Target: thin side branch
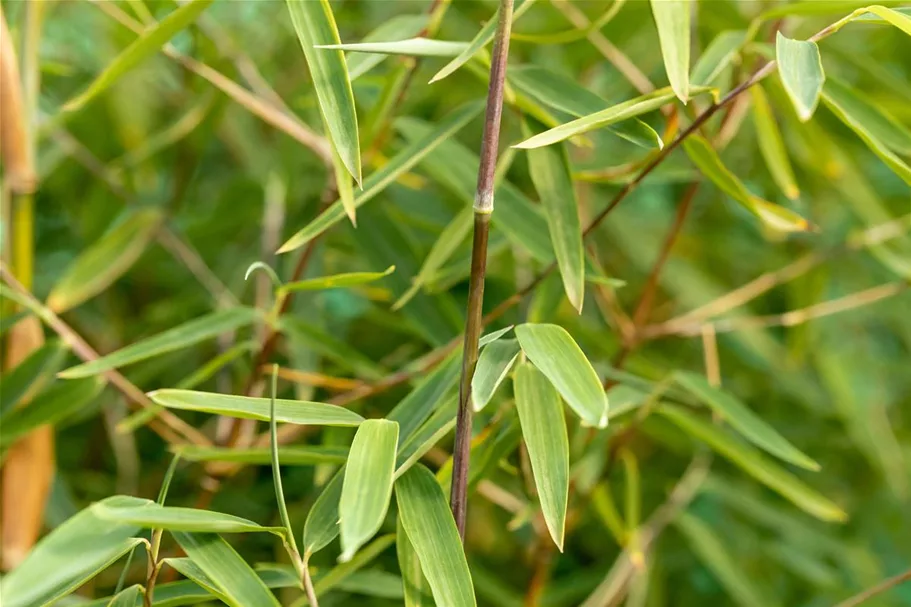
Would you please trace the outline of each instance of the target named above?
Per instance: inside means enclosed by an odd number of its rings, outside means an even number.
[[[878,595],[883,593],[903,583],[911,580],[911,568],[903,573],[887,579],[880,583],[836,605],[835,607],[855,607]]]

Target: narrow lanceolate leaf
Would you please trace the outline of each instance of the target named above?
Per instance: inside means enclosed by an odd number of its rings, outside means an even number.
[[[455,352],[435,370],[419,382],[408,395],[395,406],[386,417],[387,420],[397,422],[399,426],[400,443],[404,445],[448,396],[455,391],[457,378],[459,373],[459,359]]]
[[[101,358],[65,370],[59,373],[59,377],[70,379],[89,376],[182,349],[250,324],[257,318],[258,314],[255,309],[239,307],[213,313],[198,319],[183,324],[152,337],[147,338]]]
[[[517,90],[554,109],[579,117],[599,112],[610,105],[607,101],[566,75],[535,65],[511,67],[507,76],[510,82]],[[640,119],[635,118],[607,126],[608,131],[635,144],[648,149],[663,147],[663,142],[659,134]]]
[[[143,61],[156,53],[176,34],[191,25],[214,0],[192,0],[171,13],[159,23],[144,33],[119,54],[91,84],[79,95],[65,104],[62,111],[72,112],[81,108],[96,96],[104,91],[126,73]]]
[[[48,307],[59,313],[74,307],[102,292],[128,270],[142,254],[152,239],[162,219],[162,214],[155,210],[141,210],[134,213],[79,255],[63,274],[48,296]]]
[[[330,141],[331,155],[334,176],[339,199],[342,206],[352,225],[356,226],[356,210],[354,188],[354,178],[347,170],[335,144]]]
[[[705,421],[685,410],[665,403],[657,410],[688,434],[704,442],[715,451],[742,469],[748,474],[778,493],[805,511],[822,520],[842,522],[848,518],[845,512],[829,500],[806,485],[791,474],[767,459],[748,445],[738,441],[716,426]]]
[[[513,339],[498,340],[485,347],[481,351],[472,380],[471,397],[475,411],[480,411],[486,406],[499,386],[508,374],[519,353],[520,349],[517,341]]]
[[[787,208],[775,205],[752,194],[746,187],[723,163],[711,144],[701,136],[693,135],[684,140],[683,145],[686,153],[700,171],[721,189],[767,225],[774,229],[787,232],[810,230],[811,226],[807,220]]]
[[[143,592],[143,586],[136,584],[123,590],[114,596],[107,605],[107,607],[136,607],[140,602]]]
[[[186,445],[178,447],[175,452],[184,460],[198,462],[232,462],[256,465],[269,465],[271,461],[271,453],[268,447],[255,448],[203,447],[191,445]],[[279,451],[279,460],[282,465],[299,465],[340,464],[346,461],[349,449],[343,447],[323,446],[301,446],[282,446]]]
[[[31,400],[28,405],[11,411],[0,419],[0,448],[6,448],[18,438],[43,425],[53,425],[78,412],[98,396],[105,385],[101,378],[87,378],[73,382],[58,382]],[[7,388],[4,382],[3,391]]]
[[[567,403],[586,424],[601,428],[608,424],[608,401],[597,374],[582,351],[566,330],[559,326],[550,324],[523,324],[515,328],[516,335],[523,350],[530,360],[550,381]]]
[[[517,368],[514,379],[516,406],[542,510],[550,535],[562,553],[563,548],[569,481],[569,445],[562,403],[558,394],[545,376],[532,365],[525,362]]]
[[[527,139],[513,146],[522,149],[530,149],[550,145],[596,129],[603,128],[622,121],[627,120],[657,109],[672,101],[675,97],[674,91],[670,87],[666,87],[585,116],[561,125]],[[692,86],[689,91],[690,96],[713,91],[708,87],[698,87]]]
[[[368,34],[362,39],[362,43],[394,41],[405,39],[418,35],[427,25],[429,20],[428,15],[398,15],[389,19]],[[384,60],[385,56],[374,54],[352,52],[347,55],[346,60],[350,78],[352,82],[378,65]]]
[[[446,399],[434,412],[426,422],[405,441],[401,441],[397,457],[395,477],[397,478],[403,474],[451,431],[455,424],[458,401],[458,396],[453,391]]]
[[[281,533],[282,528],[264,527],[247,519],[227,514],[200,509],[176,507],[168,507],[151,504],[135,506],[122,506],[100,504],[96,511],[99,518],[116,523],[136,526],[142,528],[159,528],[171,531],[205,532],[210,533],[235,533],[264,532]]]
[[[359,207],[373,198],[404,173],[412,168],[439,145],[458,131],[480,113],[484,102],[471,102],[452,113],[440,122],[437,128],[426,136],[411,143],[392,158],[380,169],[368,177],[364,182],[363,187],[354,199],[355,207]],[[337,201],[310,223],[294,235],[279,249],[278,253],[287,253],[304,245],[343,219],[346,213],[341,202]],[[312,4],[301,0],[290,0],[304,4]]]
[[[455,57],[468,48],[468,42],[445,41],[418,37],[393,41],[352,43],[316,46],[320,49],[334,49],[338,50],[390,55],[399,55],[425,57]]]
[[[467,62],[493,40],[499,15],[499,8],[461,53],[440,70],[431,78],[430,83],[434,83],[450,75]],[[517,0],[513,15],[513,23],[533,5],[536,0]]]
[[[355,286],[376,281],[390,275],[395,270],[395,266],[391,266],[381,272],[355,272],[315,278],[284,284],[277,290],[282,294],[286,294],[290,292],[320,290],[334,289]]]
[[[770,105],[764,91],[760,85],[752,87],[752,102],[753,119],[761,154],[776,184],[788,198],[793,200],[799,197],[800,193],[782,137]]]
[[[899,157],[877,136],[886,126],[881,121],[883,115],[871,114],[866,107],[850,96],[844,88],[835,87],[827,86],[823,94],[823,98],[828,108],[845,124],[897,175],[911,186],[911,167]]]
[[[3,375],[0,393],[0,415],[4,415],[13,410],[21,402],[27,402],[42,390],[63,363],[67,352],[66,346],[60,340],[52,340],[30,353],[27,358]]]
[[[340,561],[349,561],[358,549],[378,531],[385,517],[391,497],[398,439],[399,427],[397,423],[379,419],[365,420],[359,427],[351,446],[339,504],[339,515],[342,552]]]
[[[911,17],[907,13],[881,6],[874,5],[862,9],[866,12],[871,13],[893,25],[911,37]]]
[[[789,39],[778,32],[776,43],[776,54],[781,80],[801,120],[806,121],[812,117],[819,100],[825,78],[818,47],[816,43],[811,41],[802,41]]]
[[[651,6],[657,29],[665,68],[670,84],[676,95],[684,104],[688,102],[690,86],[689,82],[690,60],[690,20],[692,7],[689,0],[651,0]]]
[[[911,157],[911,130],[882,108],[877,106],[868,96],[838,80],[828,79],[823,91],[824,99],[830,104],[836,105],[844,114],[864,128],[870,136],[874,138],[896,153]]]
[[[333,14],[328,0],[311,1],[303,0],[287,0],[293,24],[304,53],[322,113],[330,138],[349,173],[360,183],[361,179],[361,164],[357,120],[353,93],[343,52],[339,50],[320,50],[314,46],[339,44],[340,40]]]
[[[423,574],[419,558],[412,544],[405,531],[400,516],[397,520],[396,542],[397,558],[402,580],[404,605],[408,607],[431,607],[433,603],[430,586]]]
[[[344,469],[340,469],[325,486],[311,508],[306,519],[302,538],[303,542],[304,558],[306,559],[326,546],[339,534],[339,505],[342,491],[344,475]]]
[[[774,604],[762,595],[739,566],[737,558],[728,550],[720,537],[714,533],[708,525],[696,517],[685,512],[675,518],[675,525],[685,537],[696,555],[718,580],[738,605],[746,607],[769,607]]]
[[[745,405],[729,393],[711,385],[702,375],[686,372],[677,372],[674,376],[675,382],[711,409],[754,445],[783,460],[806,469],[816,471],[820,469],[819,464],[800,451]]]
[[[115,496],[106,499],[80,512],[52,531],[35,546],[21,564],[0,580],[0,593],[4,607],[35,607],[49,604],[71,593],[142,541],[132,536],[139,532],[139,526],[115,524],[100,518],[95,510],[102,505],[123,507],[149,505],[154,503],[148,500],[124,496]]]
[[[471,576],[455,523],[443,492],[433,474],[423,465],[417,464],[398,479],[395,484],[397,502],[402,525],[417,554],[424,574],[431,588],[437,607],[477,607]]]
[[[392,307],[394,310],[402,307],[416,295],[419,291],[450,258],[460,244],[464,242],[473,224],[473,209],[467,206],[460,210],[440,234],[430,250],[411,286]]]
[[[254,571],[227,542],[216,534],[200,533],[174,532],[174,537],[192,563],[202,571],[217,591],[219,598],[232,607],[249,607],[253,605],[265,607],[280,607],[279,603],[263,582]]]
[[[731,64],[746,40],[746,31],[723,31],[716,36],[699,58],[691,73],[690,80],[693,85],[702,86],[709,86]]]
[[[566,150],[561,146],[529,149],[528,156],[530,173],[545,212],[551,239],[566,294],[570,302],[577,311],[581,313],[584,297],[584,254],[581,224]],[[523,122],[523,132],[525,136],[531,136],[531,132]]]
[[[270,421],[270,399],[175,389],[163,389],[148,393],[149,398],[157,404],[172,409],[196,411],[238,418]],[[361,416],[343,407],[323,403],[282,399],[275,399],[275,417],[278,422],[311,425],[342,426],[356,426],[364,421]]]

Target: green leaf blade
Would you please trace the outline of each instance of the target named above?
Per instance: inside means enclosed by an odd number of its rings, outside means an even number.
[[[219,512],[191,508],[158,506],[154,504],[126,507],[106,506],[98,506],[97,515],[102,519],[125,525],[130,525],[142,528],[158,528],[174,531],[209,533],[223,533],[278,532],[280,528],[264,527],[247,519]]]
[[[761,154],[775,182],[787,198],[794,200],[799,197],[800,191],[777,123],[767,98],[761,86],[757,85],[751,89],[752,97],[753,120]]]
[[[182,349],[250,324],[258,317],[258,312],[250,308],[234,308],[226,310],[219,311],[183,324],[152,337],[144,339],[98,359],[64,370],[57,375],[62,378],[71,379],[86,377]]]
[[[817,471],[821,468],[818,463],[800,451],[745,405],[730,394],[709,384],[703,376],[688,372],[677,372],[674,376],[676,383],[709,407],[754,445],[783,460],[808,470]]]
[[[67,269],[52,290],[48,298],[48,307],[58,313],[71,309],[102,292],[127,271],[143,253],[154,236],[163,218],[160,212],[153,210],[136,211],[78,256]]]
[[[441,607],[477,607],[471,576],[455,523],[443,492],[434,476],[427,468],[419,464],[412,467],[395,482],[395,489],[402,525],[418,556],[422,570],[431,588],[435,603]]]
[[[480,411],[488,404],[494,394],[509,372],[519,353],[520,349],[517,341],[512,339],[506,340],[497,340],[483,348],[479,357],[472,380],[471,396],[473,405],[475,411]]]
[[[0,418],[0,448],[6,448],[19,438],[40,426],[48,424],[54,425],[77,413],[97,397],[104,387],[104,382],[99,378],[92,377],[70,382],[57,382],[32,400],[28,405],[14,410]]]
[[[801,121],[807,122],[812,116],[818,104],[825,78],[818,47],[815,42],[794,40],[787,38],[778,31],[776,41],[776,54],[781,80],[794,106]]]
[[[192,563],[204,573],[222,600],[232,607],[248,607],[253,605],[265,607],[280,607],[279,603],[263,582],[253,570],[227,542],[216,534],[176,532],[173,535]]]
[[[328,45],[341,44],[335,20],[328,0],[311,1],[303,0],[287,0],[287,5],[311,75],[321,111],[333,144],[347,170],[359,184],[362,180],[360,150],[354,98],[344,54],[341,50],[325,50],[314,48],[318,45]]]
[[[658,32],[661,50],[668,79],[675,94],[685,105],[688,101],[690,96],[690,84],[689,80],[690,64],[690,26],[692,5],[689,0],[651,0],[650,4]]]
[[[597,374],[582,351],[566,330],[559,326],[550,324],[523,324],[515,328],[516,335],[523,350],[531,361],[550,381],[567,403],[587,425],[601,428],[606,427],[608,422],[608,401]]]
[[[270,399],[174,389],[163,389],[148,393],[149,398],[158,405],[171,409],[196,411],[245,419],[252,419],[269,422],[270,418]],[[285,423],[334,426],[357,426],[364,420],[361,416],[345,408],[318,402],[276,399],[275,404],[275,416],[277,421]]]
[[[467,49],[469,43],[461,42],[445,41],[419,37],[401,40],[324,45],[315,46],[319,49],[333,49],[345,51],[353,51],[367,53],[424,57],[455,57]]]
[[[79,110],[137,65],[160,50],[165,44],[179,32],[189,27],[215,0],[191,0],[175,10],[159,23],[142,34],[112,61],[98,77],[79,95],[65,104],[62,111],[71,113]]]
[[[516,406],[545,521],[551,536],[559,550],[563,552],[566,513],[569,487],[569,444],[562,402],[558,394],[546,377],[532,365],[526,363],[517,367],[515,375],[515,386]]]
[[[567,297],[577,312],[581,313],[584,299],[585,268],[581,221],[570,171],[569,161],[565,148],[543,147],[528,150],[528,157],[531,176],[544,208],[553,247]],[[524,133],[527,137],[531,132],[524,126]]]
[[[398,423],[385,420],[366,420],[359,427],[352,444],[345,472],[339,504],[339,513],[342,550],[340,561],[345,562],[350,560],[358,549],[368,541],[380,528],[387,512],[392,492],[399,428]]]
[[[340,274],[309,279],[285,284],[278,290],[284,294],[291,292],[335,289],[361,285],[376,281],[390,275],[395,269],[394,265],[381,272],[356,272]]]

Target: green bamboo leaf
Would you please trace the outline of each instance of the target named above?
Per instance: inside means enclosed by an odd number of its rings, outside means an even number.
[[[389,19],[368,34],[362,39],[363,43],[395,41],[416,36],[426,27],[429,21],[429,15],[398,15]],[[349,77],[352,82],[378,65],[386,58],[382,55],[354,52],[347,55],[346,60],[349,72]]]
[[[433,603],[429,584],[423,574],[419,558],[406,532],[405,532],[400,515],[397,519],[396,539],[397,559],[402,576],[401,578],[404,594],[403,598],[405,607],[432,607]]]
[[[356,111],[353,93],[343,52],[339,50],[319,50],[316,45],[339,44],[340,40],[335,20],[328,0],[311,1],[303,0],[287,0],[289,11],[309,69],[323,118],[333,144],[347,170],[357,182],[361,182],[361,164]]]
[[[865,7],[864,11],[871,13],[893,25],[911,37],[911,16],[899,10],[895,10],[882,6],[874,6]]]
[[[353,272],[315,278],[284,284],[277,291],[283,296],[290,292],[322,290],[351,287],[376,281],[390,275],[395,269],[394,265],[381,272]]]
[[[447,359],[415,386],[412,391],[391,410],[385,419],[399,423],[399,444],[405,444],[447,397],[455,391],[460,368],[460,358],[457,351]]]
[[[571,176],[568,156],[564,148],[543,147],[529,150],[528,155],[530,174],[544,209],[553,247],[567,297],[577,312],[581,313],[584,299],[585,267],[582,231],[574,189]],[[531,131],[523,121],[523,135],[527,137],[531,135]]]
[[[139,603],[144,592],[144,589],[141,585],[137,584],[123,590],[114,596],[107,605],[107,607],[136,607],[137,603]]]
[[[450,75],[481,51],[494,37],[499,16],[499,8],[461,53],[436,73],[428,83],[433,84]],[[518,0],[514,9],[512,21],[514,23],[533,5],[536,0]]]
[[[685,105],[688,101],[690,96],[690,84],[689,80],[690,64],[690,26],[692,5],[689,0],[651,0],[651,8],[657,28],[665,69],[671,86],[677,96]]]
[[[135,66],[156,53],[172,38],[179,32],[189,27],[214,0],[192,0],[178,8],[156,25],[143,33],[113,60],[107,66],[101,74],[81,93],[66,103],[62,108],[64,112],[74,112],[80,109],[95,97],[107,89]]]
[[[0,425],[0,448],[6,448],[18,438],[43,425],[54,425],[77,413],[98,396],[104,387],[104,382],[99,378],[87,378],[72,382],[57,382],[36,397],[26,406],[15,409],[3,416]],[[6,384],[4,380],[2,391],[6,391]]]
[[[496,330],[484,335],[480,337],[479,342],[479,347],[483,347],[492,343],[496,341],[505,335],[515,327],[511,325],[502,329]]]
[[[754,445],[783,460],[806,469],[816,471],[820,469],[819,464],[800,451],[745,405],[729,393],[713,386],[702,376],[694,373],[679,371],[673,375],[675,382],[711,409]]]
[[[723,31],[716,36],[705,50],[697,61],[690,76],[691,83],[700,86],[710,86],[732,62],[746,41],[747,35],[745,31]]]
[[[281,331],[289,340],[294,341],[331,361],[343,369],[348,370],[360,377],[372,380],[379,380],[386,374],[385,369],[356,349],[350,346],[343,341],[307,322],[300,318],[284,315],[279,324]]]
[[[58,340],[50,340],[42,346],[34,351],[23,361],[2,376],[2,390],[0,390],[0,416],[4,416],[15,409],[20,402],[28,402],[44,388],[49,379],[53,377],[62,364],[66,357],[67,351],[65,344]]]
[[[586,424],[600,428],[606,427],[608,420],[608,401],[597,374],[580,348],[566,330],[559,326],[550,324],[522,324],[515,328],[516,335],[523,350],[530,360],[550,381],[567,403]]]
[[[156,210],[141,210],[133,213],[79,255],[65,271],[48,296],[47,304],[49,308],[59,313],[75,307],[105,290],[131,267],[139,258],[152,240],[163,219],[161,213]]]
[[[509,69],[507,76],[511,84],[519,91],[554,109],[579,117],[599,112],[610,105],[607,101],[587,88],[582,86],[568,76],[535,65],[513,67]],[[640,119],[632,119],[608,126],[607,130],[614,134],[646,149],[662,148],[664,144],[659,134]]]
[[[675,97],[674,91],[669,87],[665,87],[633,99],[626,101],[547,130],[512,146],[521,149],[531,149],[551,145],[593,130],[606,127],[638,116],[657,109],[672,101]],[[689,90],[690,96],[715,91],[711,87],[693,86]]]
[[[173,531],[179,531],[209,533],[233,533],[268,532],[281,535],[284,530],[280,527],[264,527],[247,519],[219,512],[190,508],[160,506],[156,504],[146,504],[135,506],[102,505],[97,508],[96,513],[99,518],[119,524],[153,529],[157,528]]]
[[[683,409],[664,403],[657,410],[685,432],[706,443],[714,450],[749,474],[805,511],[822,520],[828,521],[843,522],[848,518],[845,512],[826,498],[819,494],[792,475],[765,458],[759,453],[745,444],[737,441],[717,427],[703,420]]]
[[[363,567],[374,560],[394,542],[395,534],[388,534],[379,537],[359,551],[352,559],[336,566],[316,580],[314,584],[314,591],[318,597],[333,589],[340,588]],[[304,596],[300,601],[294,603],[294,607],[310,604]]]
[[[86,377],[185,348],[215,337],[224,333],[228,333],[250,324],[258,317],[258,312],[250,308],[239,307],[213,313],[170,329],[155,336],[144,339],[98,359],[75,366],[60,372],[57,376],[67,379]]]
[[[444,229],[431,248],[411,286],[392,306],[393,311],[399,309],[409,302],[433,276],[450,258],[458,247],[467,237],[473,224],[474,212],[470,206],[463,207]]]
[[[271,465],[271,453],[269,448],[256,448],[203,447],[191,445],[183,445],[174,450],[182,459],[195,462],[230,462],[257,465]],[[347,460],[348,449],[343,447],[323,446],[282,446],[279,451],[279,460],[282,465],[300,465],[341,464]]]
[[[354,179],[347,169],[341,156],[335,144],[330,140],[331,156],[333,172],[340,203],[353,226],[357,226],[356,215],[356,209],[354,189]]]
[[[877,136],[883,129],[888,127],[882,123],[883,114],[869,113],[869,108],[860,103],[842,88],[827,86],[823,93],[823,98],[827,107],[846,125],[894,172],[906,183],[911,185],[911,167],[889,149],[885,143]],[[895,137],[890,137],[891,142]]]
[[[444,41],[419,37],[392,41],[351,43],[326,45],[319,45],[315,48],[379,54],[388,55],[399,55],[423,57],[455,57],[467,49],[468,43],[464,42]]]
[[[782,35],[779,30],[776,40],[776,56],[778,63],[781,80],[797,112],[799,119],[805,122],[811,118],[818,104],[825,77],[817,44],[811,41],[792,40]]]
[[[417,554],[423,572],[431,588],[435,602],[440,607],[477,607],[471,576],[455,523],[443,492],[433,474],[421,464],[414,466],[398,479],[395,484],[397,502],[402,525]]]
[[[359,207],[373,198],[404,173],[408,171],[439,145],[459,130],[480,113],[484,102],[471,102],[456,110],[440,121],[435,130],[419,140],[411,143],[392,158],[380,169],[369,176],[364,182],[362,189],[355,198],[355,206]],[[345,217],[345,210],[339,200],[310,223],[295,234],[277,252],[286,253],[302,246],[328,229]],[[293,2],[310,3],[299,0],[288,0]]]
[[[524,324],[516,327],[516,336],[526,355],[543,374],[547,377],[570,407],[586,424],[600,428],[607,426],[608,415],[608,401],[597,374],[581,349],[563,327],[547,324]]]
[[[436,409],[426,422],[405,441],[400,442],[396,463],[395,479],[403,474],[451,431],[455,425],[458,401],[457,394],[453,393],[440,405]]]
[[[48,605],[76,590],[87,581],[102,571],[142,541],[134,536],[139,530],[138,526],[113,524],[97,516],[97,509],[103,505],[121,507],[151,505],[152,501],[126,496],[113,496],[83,510],[56,528],[38,542],[19,565],[0,580],[0,594],[3,598],[3,607],[35,607]]]
[[[700,171],[721,189],[772,229],[788,232],[797,231],[807,231],[812,229],[808,221],[787,208],[775,205],[752,194],[740,180],[725,166],[711,144],[701,136],[693,135],[683,141],[683,146],[687,154]]]
[[[340,530],[342,551],[339,561],[344,562],[351,560],[357,550],[377,532],[383,523],[391,498],[399,430],[398,423],[371,418],[360,425],[352,443],[345,473],[339,505]]]
[[[823,91],[824,99],[838,106],[845,115],[850,117],[859,124],[874,138],[895,152],[906,156],[911,155],[911,131],[893,116],[878,106],[868,97],[861,92],[836,79],[828,79]]]
[[[525,363],[517,367],[514,379],[516,406],[544,518],[551,536],[559,550],[563,551],[565,525],[569,483],[569,445],[562,403],[558,394],[546,377],[531,364]]]
[[[687,540],[695,554],[712,573],[738,605],[749,607],[770,607],[775,604],[762,594],[738,565],[738,559],[725,546],[721,538],[716,535],[708,525],[696,517],[685,512],[678,515],[674,523]]]
[[[180,558],[169,558],[163,559],[163,562],[173,569],[199,586],[205,589],[208,595],[213,596],[225,603],[230,603],[230,601],[216,585],[214,581],[197,565],[189,558],[184,557]]]
[[[806,0],[791,3],[773,8],[765,11],[759,15],[758,20],[765,21],[790,16],[811,16],[848,13],[857,9],[861,9],[869,5],[869,0],[832,0],[825,2],[818,2],[818,0]],[[900,0],[885,0],[880,4],[900,3]]]
[[[471,396],[474,410],[480,412],[488,403],[509,372],[519,353],[520,349],[517,340],[510,339],[495,341],[482,349],[472,378]]]
[[[788,198],[793,200],[798,198],[800,194],[781,134],[768,100],[761,86],[752,87],[752,100],[753,120],[761,154],[776,184]]]
[[[219,598],[232,607],[268,606],[279,607],[279,603],[263,582],[230,545],[216,534],[176,532],[172,534],[191,562],[203,572],[217,591]]]
[[[171,409],[196,411],[239,418],[270,421],[270,399],[175,389],[162,389],[148,393],[149,398],[157,404]],[[276,421],[286,423],[333,426],[356,426],[364,421],[361,416],[343,407],[315,402],[281,399],[276,399]]]
[[[339,507],[342,491],[344,475],[344,468],[341,468],[326,485],[313,505],[306,519],[302,537],[304,553],[304,560],[308,560],[310,556],[328,545],[339,533]]]

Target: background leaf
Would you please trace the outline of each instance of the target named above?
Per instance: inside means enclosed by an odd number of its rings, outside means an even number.
[[[651,0],[651,6],[658,32],[665,68],[671,87],[676,95],[683,103],[687,103],[689,99],[690,43],[690,15],[692,8],[689,0]]]
[[[776,39],[776,54],[781,80],[801,120],[806,121],[812,117],[818,103],[825,78],[818,47],[815,42],[788,39],[778,31]]]

